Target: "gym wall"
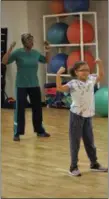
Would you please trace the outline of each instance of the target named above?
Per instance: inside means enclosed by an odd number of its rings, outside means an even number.
[[[20,36],[22,33],[30,31],[34,36],[35,38],[35,47],[41,51],[43,54],[43,19],[42,21],[43,14],[48,14],[50,13],[48,5],[49,1],[2,1],[1,6],[1,27],[7,27],[8,29],[8,48],[10,43],[14,40],[17,42],[16,48],[21,47]],[[97,11],[98,15],[98,26],[99,46],[99,50],[100,58],[103,60],[105,68],[105,79],[103,83],[103,85],[107,85],[108,83],[108,52],[108,21],[108,2],[103,0],[97,1],[99,0],[93,0],[95,1],[90,0],[90,10],[95,11]],[[7,67],[6,78],[6,91],[9,97],[15,97],[14,94],[15,79],[16,73],[16,66],[17,65],[13,64],[12,65]],[[39,78],[40,84],[42,91],[42,100],[44,100],[43,89],[43,85],[45,81],[45,72],[44,65],[40,65],[39,70]],[[13,6],[14,8],[14,13],[13,10]]]
[[[43,15],[48,14],[49,10],[48,9],[47,2],[44,0],[45,1],[40,0],[42,1],[29,1],[27,2],[28,12],[28,26],[29,32],[34,35],[35,40],[34,47],[39,50],[42,54],[44,54],[43,39]],[[41,87],[42,95],[42,101],[44,101],[44,91],[45,75],[45,65],[43,64],[39,64],[38,77],[39,75],[39,82]]]
[[[105,78],[102,84],[102,85],[106,85],[107,87],[108,83],[108,1],[106,0],[90,0],[90,10],[95,11],[97,12],[98,18],[97,17],[98,23],[98,35],[99,51],[99,55],[100,57],[103,61],[105,69]]]
[[[48,10],[48,7],[46,1],[2,1],[2,9],[1,15],[2,27],[8,27],[8,48],[10,44],[14,39],[17,43],[16,48],[17,48],[21,47],[20,36],[21,34],[26,32],[30,32],[34,35],[35,39],[35,46],[33,46],[39,50],[39,51],[43,53],[43,14],[46,14],[50,11],[46,11]],[[15,94],[14,90],[15,84],[16,71],[16,67],[15,62],[14,64],[8,65],[7,69],[6,78],[6,93],[7,93],[9,97],[14,97],[15,99]],[[45,72],[44,65],[40,65],[39,69],[39,73],[38,73],[40,85],[42,91],[43,89],[43,85],[45,81]],[[42,93],[42,101],[44,101],[44,99],[43,90]],[[13,13],[13,9],[14,7],[14,11]]]
[[[8,47],[10,46],[11,42],[16,41],[17,43],[16,48],[17,48],[21,47],[20,36],[22,33],[27,32],[28,32],[28,22],[27,9],[27,5],[26,1],[2,1],[1,4],[1,27],[7,27],[8,29]],[[15,63],[7,66],[6,77],[6,85],[5,90],[9,97],[15,97],[15,85],[16,69],[16,65]]]

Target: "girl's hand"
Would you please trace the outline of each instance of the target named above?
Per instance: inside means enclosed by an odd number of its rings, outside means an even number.
[[[97,82],[103,81],[102,80],[104,77],[104,69],[102,60],[98,59],[94,62],[98,65],[98,71],[96,83]]]
[[[64,67],[62,67],[58,70],[57,74],[61,74],[60,75],[64,73],[66,70]]]
[[[102,62],[102,60],[98,59],[96,59],[95,62],[95,64],[101,64]]]

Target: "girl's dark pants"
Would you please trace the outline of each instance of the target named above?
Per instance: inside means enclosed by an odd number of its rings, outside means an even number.
[[[80,142],[82,137],[84,144],[86,152],[92,164],[96,162],[97,158],[96,153],[96,149],[94,145],[94,139],[92,125],[92,118],[85,118],[74,113],[70,112],[70,126],[69,133],[70,143],[71,161],[71,169],[77,168],[78,158],[78,154],[80,147]]]

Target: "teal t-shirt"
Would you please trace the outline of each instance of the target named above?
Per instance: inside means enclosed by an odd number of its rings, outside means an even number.
[[[27,51],[23,48],[19,48],[21,49],[17,49],[11,53],[9,57],[8,64],[10,64],[14,62],[15,60],[17,67],[16,84],[17,87],[34,87],[39,86],[38,75],[37,77],[38,67],[38,62],[45,63],[46,63],[46,58],[42,55],[36,50],[32,49],[31,51]]]

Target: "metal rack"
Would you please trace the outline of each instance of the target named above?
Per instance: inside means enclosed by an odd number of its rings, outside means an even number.
[[[84,47],[87,46],[87,47],[89,46],[91,47],[92,45],[95,49],[95,58],[97,59],[99,57],[98,46],[98,36],[97,19],[97,13],[95,12],[77,12],[75,13],[66,13],[60,14],[44,15],[43,18],[43,38],[45,42],[46,40],[47,27],[46,29],[47,20],[51,18],[56,18],[56,22],[60,22],[61,17],[78,16],[79,16],[80,20],[80,43],[78,44],[56,44],[58,45],[50,44],[51,49],[52,48],[60,48],[58,49],[65,47],[80,47],[81,56],[81,60],[84,60]],[[85,16],[89,16],[87,15],[92,15],[94,18],[94,23],[95,37],[95,41],[92,43],[84,43],[83,38],[83,17]],[[49,77],[55,77],[56,75],[57,74],[48,73],[47,66],[46,67],[46,83],[50,82],[49,81]],[[63,74],[62,77],[67,77],[68,79],[69,75],[70,74]],[[98,69],[96,65],[97,72],[98,74]]]

